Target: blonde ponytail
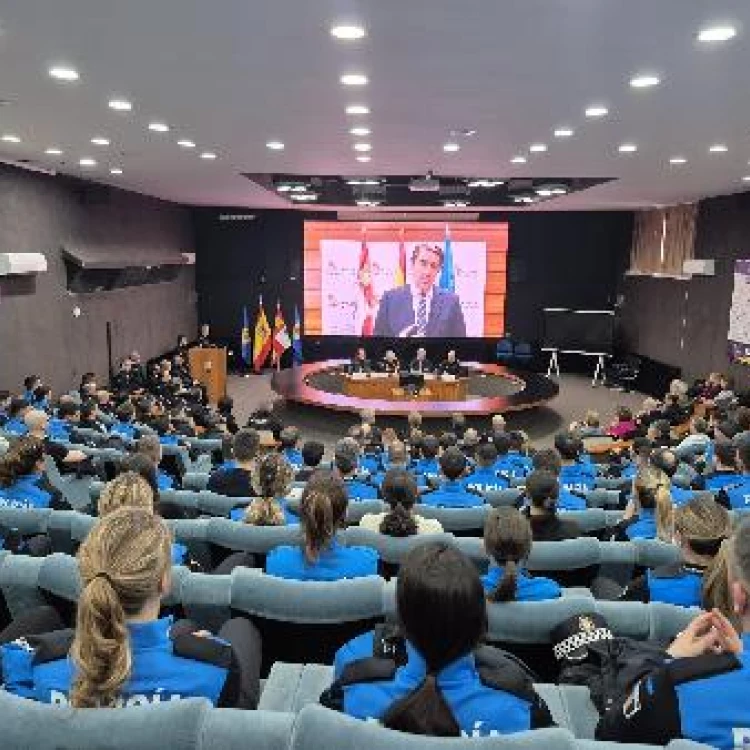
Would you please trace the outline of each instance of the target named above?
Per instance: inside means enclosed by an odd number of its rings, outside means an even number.
[[[661,541],[667,542],[671,542],[673,536],[674,524],[674,507],[668,485],[662,483],[656,488],[655,499],[655,513],[657,536]]]
[[[171,536],[164,522],[149,509],[124,507],[113,511],[98,521],[79,549],[78,561],[83,587],[78,604],[76,632],[70,655],[77,670],[70,694],[71,705],[78,707],[115,707],[131,672],[132,662],[126,618],[139,614],[148,601],[159,594],[161,583],[171,563]]]

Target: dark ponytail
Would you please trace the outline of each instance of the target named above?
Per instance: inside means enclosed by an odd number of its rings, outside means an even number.
[[[495,508],[488,514],[484,530],[484,544],[487,554],[499,565],[503,567],[503,575],[495,588],[487,597],[490,601],[499,602],[515,600],[517,589],[518,566],[529,557],[532,544],[532,533],[529,521],[517,509],[510,507]]]
[[[344,524],[348,500],[345,483],[337,473],[329,470],[316,470],[307,481],[301,500],[300,509],[301,523],[304,535],[304,551],[305,559],[308,564],[316,563],[322,551],[329,546],[339,528]]]
[[[416,534],[418,530],[418,524],[411,511],[418,494],[418,489],[414,477],[406,470],[398,468],[388,470],[382,484],[382,493],[385,500],[390,506],[391,510],[384,518],[379,529],[381,533],[395,537],[408,537]]]
[[[390,706],[382,719],[385,727],[415,734],[434,736],[460,736],[460,727],[437,682],[439,672],[458,659],[472,652],[486,632],[486,609],[483,589],[475,566],[457,549],[449,544],[436,542],[415,547],[407,556],[399,573],[396,593],[399,618],[405,637],[426,662],[426,676],[416,689]]]

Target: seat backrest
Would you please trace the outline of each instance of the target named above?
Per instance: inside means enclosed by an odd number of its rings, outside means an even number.
[[[481,535],[487,515],[491,509],[490,505],[484,504],[479,506],[463,508],[447,508],[422,505],[415,506],[414,510],[416,514],[424,517],[437,519],[443,527],[444,531],[458,533],[472,531],[476,531]]]
[[[0,724],[3,728],[3,748],[33,748],[37,750],[58,750],[63,747],[85,750],[162,750],[167,747],[171,750],[244,750],[251,747],[267,750],[288,750],[294,718],[291,714],[221,709],[212,709],[208,701],[201,699],[174,701],[142,707],[126,707],[115,710],[87,709],[70,710],[56,706],[38,703],[0,692]]]
[[[247,505],[251,502],[252,498],[229,497],[204,490],[198,493],[197,506],[199,512],[212,516],[223,517],[228,517],[231,510],[240,505]]]
[[[383,502],[379,500],[361,500],[349,502],[347,506],[346,520],[347,524],[358,524],[365,515],[370,514],[376,514],[388,511],[388,506]]]
[[[387,563],[399,564],[412,549],[428,542],[441,541],[452,543],[456,541],[452,534],[441,533],[435,534],[415,535],[399,538],[390,536],[374,531],[356,526],[345,529],[340,535],[340,539],[350,546],[363,546],[372,548],[378,551],[380,558]]]
[[[265,554],[272,549],[281,545],[298,544],[300,537],[300,529],[299,525],[273,526],[255,526],[234,521],[224,518],[213,518],[208,521],[208,527],[206,538],[210,543],[235,551],[244,551],[259,554]]]
[[[5,530],[16,529],[23,535],[41,534],[46,532],[52,511],[50,509],[34,508],[15,508],[2,506],[0,509],[0,528]]]
[[[637,564],[643,566],[651,568],[677,563],[681,558],[680,550],[676,545],[663,542],[657,539],[635,539],[632,543],[636,551],[636,558]]]
[[[290,750],[349,750],[356,747],[372,750],[449,750],[550,750],[575,750],[576,744],[572,734],[566,730],[557,728],[497,737],[481,738],[466,737],[451,739],[413,735],[384,728],[375,722],[361,721],[316,705],[308,705],[298,714]]]
[[[377,576],[328,582],[288,580],[269,575],[255,569],[236,568],[231,575],[231,605],[234,610],[276,621],[318,624],[338,624],[343,622],[363,620],[382,616],[384,605],[383,594],[385,583],[383,579]]]
[[[206,472],[201,472],[189,471],[191,472],[186,472],[182,478],[182,485],[183,489],[199,492],[206,489],[210,476],[210,474]]]
[[[485,502],[494,507],[515,507],[521,498],[522,492],[519,488],[512,487],[507,489],[488,491],[484,493]]]

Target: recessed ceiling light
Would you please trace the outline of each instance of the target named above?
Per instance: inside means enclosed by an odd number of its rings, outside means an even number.
[[[669,163],[673,165],[683,165],[687,163],[687,159],[684,157],[674,157],[670,158]]]
[[[276,140],[271,140],[266,143],[266,147],[271,150],[282,150],[286,147],[283,142]]]
[[[79,165],[82,167],[86,167],[88,168],[95,167],[97,163],[94,159],[88,157],[84,157],[79,160]]]
[[[68,66],[59,65],[51,67],[48,72],[50,76],[58,80],[69,82],[77,81],[79,78],[79,74],[77,70]]]
[[[443,145],[443,151],[450,153],[456,152],[460,150],[459,144],[454,142],[448,142]]]
[[[362,152],[367,152],[371,151],[371,144],[367,143],[355,143],[353,147],[355,151]]]
[[[514,156],[510,161],[514,164],[525,164],[527,161],[526,157],[519,155],[518,156]]]
[[[703,42],[725,42],[735,37],[737,33],[736,27],[728,24],[722,24],[713,26],[705,27],[698,32],[698,41]]]
[[[123,99],[111,99],[108,104],[109,108],[118,111],[124,112],[132,110],[132,104],[130,101]]]
[[[536,192],[540,197],[551,197],[553,194],[552,190],[548,188],[544,188],[540,189],[537,189]]]
[[[364,27],[358,25],[344,24],[333,26],[330,30],[331,35],[336,39],[348,41],[357,40],[363,38],[366,34]]]
[[[361,179],[350,179],[346,181],[348,185],[357,186],[376,186],[380,185],[380,180],[376,179],[368,178]]]
[[[195,142],[186,139],[182,139],[177,142],[178,145],[183,148],[190,149],[195,148],[196,146]]]
[[[593,105],[588,107],[585,111],[585,115],[590,118],[594,118],[603,117],[607,115],[609,111],[608,108],[602,105]]]
[[[217,157],[216,153],[207,151],[200,154],[200,158],[208,160],[212,160],[217,158]]]
[[[292,186],[287,184],[282,184],[276,187],[277,191],[282,193],[289,192],[292,190]]]
[[[369,127],[355,127],[350,129],[350,134],[360,137],[370,135],[371,131]]]
[[[554,130],[554,137],[563,138],[572,137],[574,134],[574,130],[569,127],[561,127]]]
[[[630,86],[634,88],[647,88],[655,86],[660,83],[660,79],[658,76],[651,74],[641,74],[634,77],[630,81]]]
[[[558,188],[554,188],[550,189],[551,196],[552,195],[566,195],[568,191],[567,188],[563,187],[556,187]]]
[[[110,139],[103,137],[95,137],[91,139],[91,143],[98,146],[110,146]]]
[[[371,156],[367,155],[358,155],[356,158],[358,162],[366,163],[371,161]]]
[[[123,170],[118,167],[114,167],[110,169],[110,174],[115,175],[121,175],[123,174]]]
[[[750,175],[746,175],[748,176],[744,176],[742,179],[743,182],[750,182]]]
[[[157,121],[158,122],[152,122],[148,124],[148,129],[152,131],[161,133],[168,132],[170,128],[166,123]]]
[[[547,145],[542,143],[536,143],[529,146],[529,151],[533,153],[541,153],[547,151]]]
[[[317,200],[318,197],[317,194],[311,193],[291,193],[290,198],[296,201],[303,202],[308,202]]]
[[[622,143],[618,148],[619,153],[633,153],[637,151],[637,145],[632,143]]]
[[[366,115],[370,113],[369,107],[362,105],[350,105],[346,107],[346,114],[353,115]]]
[[[715,144],[709,147],[709,153],[725,153],[728,151],[728,147],[724,144]]]
[[[357,206],[362,207],[376,207],[382,204],[382,201],[367,199],[359,199],[355,201]]]
[[[340,77],[341,84],[348,86],[362,86],[368,84],[368,78],[364,74],[354,73],[348,73],[350,74],[345,74]]]
[[[504,181],[500,180],[482,179],[476,179],[468,182],[467,187],[472,188],[492,188],[503,185]]]
[[[17,144],[21,142],[21,138],[13,134],[4,134],[1,139],[3,142]]]
[[[60,149],[55,147],[50,147],[45,150],[45,154],[50,155],[56,156],[64,154],[62,153],[64,152]]]

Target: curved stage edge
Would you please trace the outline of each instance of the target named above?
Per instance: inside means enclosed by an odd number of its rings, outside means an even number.
[[[502,366],[476,363],[466,363],[470,377],[499,378],[521,387],[510,395],[470,397],[463,401],[393,400],[356,398],[324,390],[309,384],[312,377],[328,373],[334,376],[349,360],[329,360],[301,365],[272,373],[271,386],[273,390],[289,402],[310,405],[333,411],[358,413],[367,408],[382,416],[405,416],[413,412],[420,412],[424,418],[444,418],[454,412],[477,416],[530,409],[547,403],[558,395],[559,387],[554,381],[536,373],[514,371]]]

